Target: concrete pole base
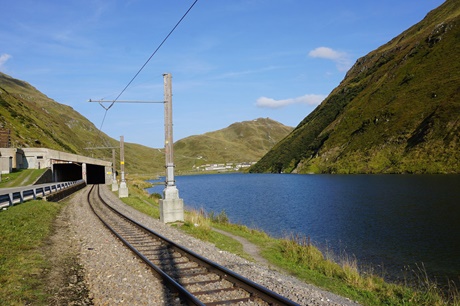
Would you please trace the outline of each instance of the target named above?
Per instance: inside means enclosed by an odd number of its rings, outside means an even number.
[[[118,191],[118,184],[115,180],[113,183],[112,181],[112,191]]]
[[[127,182],[122,182],[120,183],[119,192],[119,198],[128,197],[129,195],[128,189],[126,183]]]
[[[160,221],[164,223],[180,222],[184,222],[184,208],[183,199],[180,199],[179,197],[177,188],[174,186],[167,186],[164,191],[164,199],[159,199],[160,209]]]

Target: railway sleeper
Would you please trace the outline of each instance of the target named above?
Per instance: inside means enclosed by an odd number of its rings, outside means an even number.
[[[196,273],[188,275],[183,275],[179,277],[178,277],[177,281],[180,283],[188,283],[195,282],[210,281],[215,280],[220,281],[221,279],[222,278],[218,275],[213,273],[206,272],[202,272],[204,273]]]
[[[214,289],[208,290],[194,291],[190,291],[193,295],[197,296],[202,295],[213,295],[217,293],[227,292],[234,291],[239,291],[242,289],[235,287],[231,286],[233,287],[229,287]]]
[[[202,268],[196,267],[198,268],[193,269],[189,269],[185,270],[181,269],[176,270],[174,276],[175,278],[180,279],[188,278],[196,276],[208,275],[209,273],[209,272]]]
[[[207,302],[205,304],[206,306],[210,306],[227,305],[236,305],[240,303],[249,302],[254,300],[251,298],[239,298],[241,299],[236,299],[223,301]],[[256,304],[253,305],[267,305],[267,303],[260,303]]]
[[[213,280],[200,281],[180,282],[182,286],[186,287],[197,286],[203,286],[205,287],[209,285],[216,286],[217,283],[219,283],[223,284],[222,287],[229,286],[233,286],[233,283],[221,278]]]
[[[190,262],[188,259],[177,254],[171,254],[167,253],[161,254],[156,253],[152,254],[153,253],[143,251],[136,248],[138,251],[142,252],[144,256],[148,257],[150,260],[155,261],[174,261],[178,263],[189,262]]]
[[[184,270],[174,268],[173,266],[169,271],[167,270],[163,270],[166,272],[169,272],[171,277],[175,278],[176,279],[181,280],[185,278],[188,278],[200,276],[208,276],[210,273],[208,271],[200,269],[183,271]]]
[[[183,285],[184,288],[190,292],[195,293],[206,292],[214,290],[220,290],[224,289],[233,288],[234,284],[229,282],[223,281],[214,281],[216,282],[212,282],[202,283],[198,285],[197,284]]]
[[[149,246],[145,244],[141,245],[140,245],[136,243],[131,243],[131,245],[137,249],[139,251],[145,253],[143,254],[148,254],[152,256],[161,256],[165,254],[169,255],[170,256],[175,254],[164,250],[164,248],[158,249],[158,246]],[[176,255],[174,255],[177,257],[180,257]]]
[[[144,235],[143,237],[139,237],[139,238],[135,240],[135,244],[136,243],[140,245],[156,246],[157,247],[161,245],[161,242],[154,240],[151,237],[147,236]]]
[[[151,247],[149,248],[141,246],[135,248],[141,251],[145,252],[145,254],[148,254],[154,256],[162,256],[170,254],[175,254],[178,252],[174,252],[169,246],[162,245],[160,246],[153,246],[154,248]]]
[[[224,303],[225,304],[232,304],[236,302],[247,301],[251,300],[252,296],[246,291],[240,288],[232,288],[229,290],[214,290],[207,292],[203,292],[199,294],[200,298],[200,300],[206,304],[214,302],[217,305]],[[191,293],[196,296],[197,294]]]
[[[185,261],[183,259],[177,258],[166,258],[152,259],[148,258],[151,262],[158,266],[167,267],[171,267],[175,269],[188,268],[188,267],[183,265],[188,265],[194,267],[195,267],[193,262]]]

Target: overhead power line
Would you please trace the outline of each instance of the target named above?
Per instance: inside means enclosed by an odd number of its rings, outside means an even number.
[[[132,83],[153,57],[163,45],[191,10],[195,5],[198,1],[199,0],[195,0],[189,8],[175,25],[158,46],[146,61],[128,83],[108,107],[105,107],[102,103],[98,103],[105,109],[105,111],[102,122],[97,135],[94,143],[97,143],[96,142],[100,135],[108,111],[117,101],[120,97]]]
[[[120,93],[106,109],[110,109],[119,98],[126,90],[140,73],[152,58],[162,46],[175,30],[197,2],[199,0],[195,0],[193,3],[172,29],[159,45],[142,66],[134,76],[124,88]]]

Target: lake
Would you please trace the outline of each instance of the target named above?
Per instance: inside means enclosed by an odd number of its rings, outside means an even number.
[[[237,174],[176,176],[176,183],[180,196],[187,207],[218,213],[224,210],[231,222],[262,230],[276,237],[285,237],[291,234],[299,234],[307,236],[323,251],[332,251],[336,254],[356,257],[360,264],[374,267],[374,272],[379,275],[385,272],[387,278],[401,280],[407,267],[414,269],[424,267],[428,273],[442,283],[448,278],[457,282],[460,280],[460,175],[306,175],[284,174]],[[149,189],[150,193],[156,192],[161,194],[164,186],[156,186]]]

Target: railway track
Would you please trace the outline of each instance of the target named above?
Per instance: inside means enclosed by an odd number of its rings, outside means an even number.
[[[185,305],[299,305],[271,291],[230,270],[215,263],[177,244],[147,228],[119,212],[109,205],[100,195],[98,185],[93,185],[88,195],[88,201],[93,211],[106,227],[116,236],[133,252],[146,263],[172,292],[176,293]]]

